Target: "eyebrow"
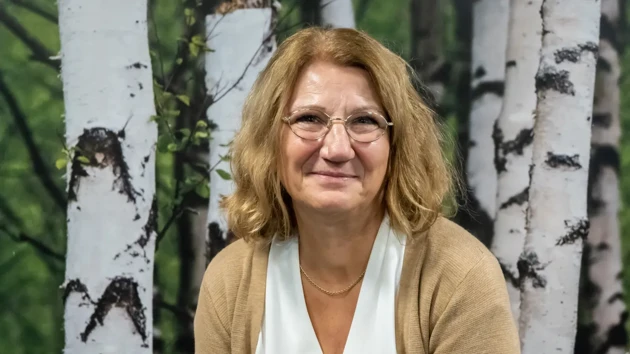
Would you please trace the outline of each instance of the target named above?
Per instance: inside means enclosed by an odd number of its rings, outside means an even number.
[[[359,106],[352,110],[350,114],[353,114],[357,112],[371,111],[375,111],[381,114],[381,115],[385,115],[384,111],[376,105],[368,104],[369,105],[365,105]],[[321,111],[326,113],[326,111],[325,107],[318,105],[314,104],[310,104],[308,105],[304,105],[296,107],[291,110],[292,111],[303,109],[313,109]]]

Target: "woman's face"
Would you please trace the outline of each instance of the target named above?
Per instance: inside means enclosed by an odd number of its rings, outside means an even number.
[[[288,124],[284,124],[281,135],[281,181],[292,199],[294,208],[303,208],[339,212],[365,209],[379,197],[387,169],[390,147],[389,136],[387,132],[375,141],[367,143],[351,140],[343,125],[336,120],[327,134],[318,140],[306,140],[294,135]],[[326,61],[314,61],[303,69],[295,86],[287,114],[303,108],[314,108],[326,113],[331,117],[344,119],[352,114],[367,111],[376,111],[384,115],[384,111],[372,84],[369,74],[361,68],[340,66]]]

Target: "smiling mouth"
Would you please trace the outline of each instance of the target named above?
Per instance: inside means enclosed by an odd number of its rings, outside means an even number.
[[[309,174],[319,176],[331,178],[345,179],[356,178],[357,176],[342,173],[330,172],[314,172]]]

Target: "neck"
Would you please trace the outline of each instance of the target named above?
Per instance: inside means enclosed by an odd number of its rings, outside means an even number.
[[[365,209],[349,211],[345,213],[329,213],[302,208],[295,206],[296,219],[299,232],[299,246],[300,262],[304,270],[312,277],[323,284],[333,285],[346,284],[354,281],[366,268],[375,238],[380,227],[385,211],[384,206],[380,205]]]

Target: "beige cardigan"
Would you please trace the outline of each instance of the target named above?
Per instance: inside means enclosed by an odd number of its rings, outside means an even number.
[[[509,354],[520,353],[517,330],[511,313],[505,282],[497,260],[478,240],[454,223],[441,217],[429,231],[406,245],[395,315],[397,352],[409,354]],[[231,353],[235,354],[254,353],[263,318],[267,262],[269,247],[257,244],[252,245],[240,240],[227,247],[216,256],[207,268],[200,291],[194,322],[195,354]]]

